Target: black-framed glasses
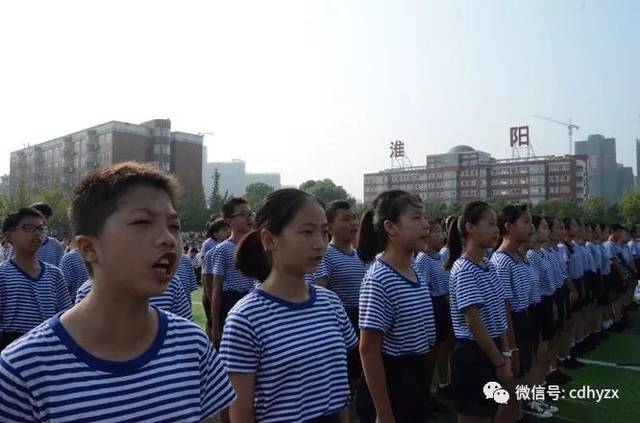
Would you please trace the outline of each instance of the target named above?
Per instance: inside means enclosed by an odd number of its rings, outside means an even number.
[[[42,234],[46,233],[47,229],[48,229],[47,226],[41,225],[24,224],[22,225],[17,227],[16,229],[20,229],[24,232],[32,234]]]
[[[246,218],[253,217],[255,216],[255,212],[251,211],[244,211],[237,213],[230,216],[230,218],[238,217],[239,216],[246,219]]]

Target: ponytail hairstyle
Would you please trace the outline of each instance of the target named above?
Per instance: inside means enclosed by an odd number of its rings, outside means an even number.
[[[493,210],[486,202],[480,201],[472,201],[465,204],[460,215],[455,219],[451,220],[447,229],[447,246],[449,250],[449,257],[445,267],[446,270],[450,270],[456,260],[461,256],[462,252],[464,239],[467,235],[466,230],[466,223],[470,223],[476,225],[482,218],[486,211]]]
[[[357,253],[361,260],[366,263],[372,262],[377,254],[385,249],[389,241],[388,236],[384,228],[384,222],[388,220],[397,223],[401,214],[410,206],[418,208],[423,208],[423,203],[419,197],[400,190],[390,190],[382,193],[375,198],[372,204],[372,209],[367,211],[363,216],[360,225]]]
[[[267,195],[257,213],[255,218],[254,229],[242,238],[238,246],[235,257],[235,265],[245,276],[257,279],[262,282],[270,275],[272,263],[270,253],[266,251],[261,240],[261,230],[267,230],[276,236],[282,233],[283,229],[291,222],[296,214],[309,199],[315,201],[322,206],[314,197],[304,191],[293,188],[275,190]]]

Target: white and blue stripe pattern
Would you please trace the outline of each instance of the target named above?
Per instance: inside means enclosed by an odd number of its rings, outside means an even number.
[[[591,256],[592,261],[591,266],[591,270],[595,273],[601,271],[602,257],[601,259],[601,251],[598,244],[589,241],[585,244]]]
[[[535,269],[538,275],[539,285],[539,292],[541,296],[551,296],[558,287],[555,278],[554,271],[554,266],[550,252],[540,249],[532,249],[527,252],[527,258],[532,267]]]
[[[208,238],[203,242],[201,250],[201,256],[204,257],[208,251],[209,251],[216,247],[218,244],[217,240],[216,240],[212,238]]]
[[[424,252],[420,252],[416,257],[414,264],[419,274],[421,274],[426,280],[429,286],[431,297],[437,297],[447,295],[449,291],[449,272],[444,269],[444,265],[442,262],[442,257],[438,254],[434,255]]]
[[[254,411],[256,422],[300,422],[340,412],[348,403],[349,395],[347,368],[347,351],[358,345],[355,332],[336,294],[326,289],[309,285],[309,299],[302,303],[292,303],[273,296],[260,289],[256,289],[241,299],[229,312],[224,327],[220,353],[230,373],[249,373],[255,375]]]
[[[359,309],[359,328],[381,331],[383,335],[381,350],[383,355],[390,356],[399,356],[421,354],[426,353],[435,342],[435,321],[429,288],[420,274],[415,269],[417,283],[406,278],[381,259],[377,259],[368,271],[363,281],[360,294]]]
[[[510,304],[510,310],[514,312],[518,312],[523,310],[529,306],[529,299],[533,285],[531,279],[531,275],[528,264],[521,259],[517,259],[503,251],[498,251],[492,255],[491,262],[496,268],[499,279],[502,285]]]
[[[190,257],[183,253],[180,259],[180,263],[176,271],[176,276],[178,276],[180,280],[183,284],[187,292],[190,293],[197,290],[197,277]]]
[[[451,270],[449,294],[450,306],[453,329],[456,338],[473,340],[474,338],[466,322],[464,313],[470,306],[478,306],[482,322],[492,338],[496,338],[502,335],[507,329],[507,319],[505,307],[506,296],[502,285],[498,277],[495,267],[490,263],[480,266],[465,257],[461,257],[455,261]]]
[[[553,270],[552,274],[553,276],[553,281],[555,290],[559,289],[564,285],[566,277],[566,264],[563,259],[560,251],[556,248],[548,248],[548,247],[544,249],[545,255],[551,265]]]
[[[154,341],[145,353],[130,361],[107,361],[93,356],[76,343],[62,325],[58,316],[53,317],[3,351],[0,357],[0,416],[2,421],[21,422],[30,421],[68,423],[87,421],[114,422],[195,422],[208,421],[233,401],[236,395],[229,381],[225,367],[204,333],[194,323],[158,310],[158,332]]]
[[[441,258],[443,266],[443,268],[446,264],[448,260],[450,255],[448,247],[445,246],[440,249],[439,254]]]
[[[529,296],[528,300],[530,305],[537,304],[541,302],[540,284],[540,277],[535,267],[525,258],[523,262],[525,264],[529,274],[529,279],[531,287],[529,292]]]
[[[573,253],[566,245],[560,244],[559,248],[563,253],[564,260],[567,262],[568,279],[569,278],[573,280],[578,280],[582,278],[584,274],[584,269],[585,265],[584,260],[584,256],[573,246]]]
[[[350,253],[346,253],[330,243],[329,246],[322,260],[314,274],[315,279],[324,278],[328,279],[328,288],[337,294],[345,308],[358,308],[360,287],[367,269],[366,265],[359,257],[356,250],[352,249]]]
[[[61,270],[56,267],[40,261],[41,272],[37,278],[32,277],[19,268],[12,259],[0,265],[0,332],[14,332],[25,333],[39,325],[49,318],[58,313],[69,309],[72,305],[68,289]]]
[[[77,291],[82,284],[89,279],[87,268],[78,250],[74,248],[73,250],[65,254],[62,258],[60,266],[69,290],[70,298],[74,299],[76,297]]]
[[[163,294],[149,298],[149,304],[158,308],[164,311],[169,312],[188,320],[193,320],[191,303],[190,298],[179,278],[174,276],[169,283]],[[92,288],[92,280],[88,279],[78,290],[75,300],[76,304],[83,300],[89,293]]]
[[[254,289],[258,282],[257,280],[246,276],[235,267],[235,254],[237,246],[235,242],[230,239],[227,239],[208,252],[205,259],[205,266],[203,269],[203,274],[211,274],[223,277],[223,291],[234,291],[242,293],[246,293]]]
[[[601,243],[597,245],[600,252],[599,256],[601,261],[600,268],[602,276],[603,275],[609,275],[611,272],[611,257],[609,256],[604,244],[602,243]]]
[[[573,245],[577,252],[582,255],[583,266],[584,272],[590,271],[595,272],[596,270],[594,259],[589,248],[586,244],[581,243],[573,241]]]

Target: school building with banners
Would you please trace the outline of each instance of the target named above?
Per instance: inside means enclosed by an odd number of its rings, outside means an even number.
[[[364,175],[364,202],[370,204],[377,195],[387,190],[400,189],[419,195],[424,201],[461,204],[471,200],[502,199],[511,202],[536,204],[546,199],[573,199],[581,202],[588,197],[588,156],[582,155],[550,156],[517,158],[498,160],[493,158],[490,154],[465,145],[452,147],[447,153],[426,156],[426,166],[398,167]]]

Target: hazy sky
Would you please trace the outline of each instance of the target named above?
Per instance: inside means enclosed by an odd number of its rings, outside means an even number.
[[[216,133],[205,138],[211,160],[246,159],[249,172],[280,171],[284,184],[299,184],[305,180],[329,177],[362,199],[363,174],[389,167],[388,143],[397,139],[404,140],[413,165],[424,165],[425,155],[443,152],[455,144],[469,144],[498,158],[510,157],[508,127],[529,123],[536,154],[563,154],[569,152],[565,127],[531,117],[536,113],[578,123],[577,140],[595,132],[617,139],[618,161],[635,167],[635,138],[640,136],[640,1],[405,1],[395,0],[277,1],[26,1],[0,2],[0,117],[2,124],[0,172],[9,173],[9,151],[111,120],[136,123],[155,118],[171,118],[174,131]]]

